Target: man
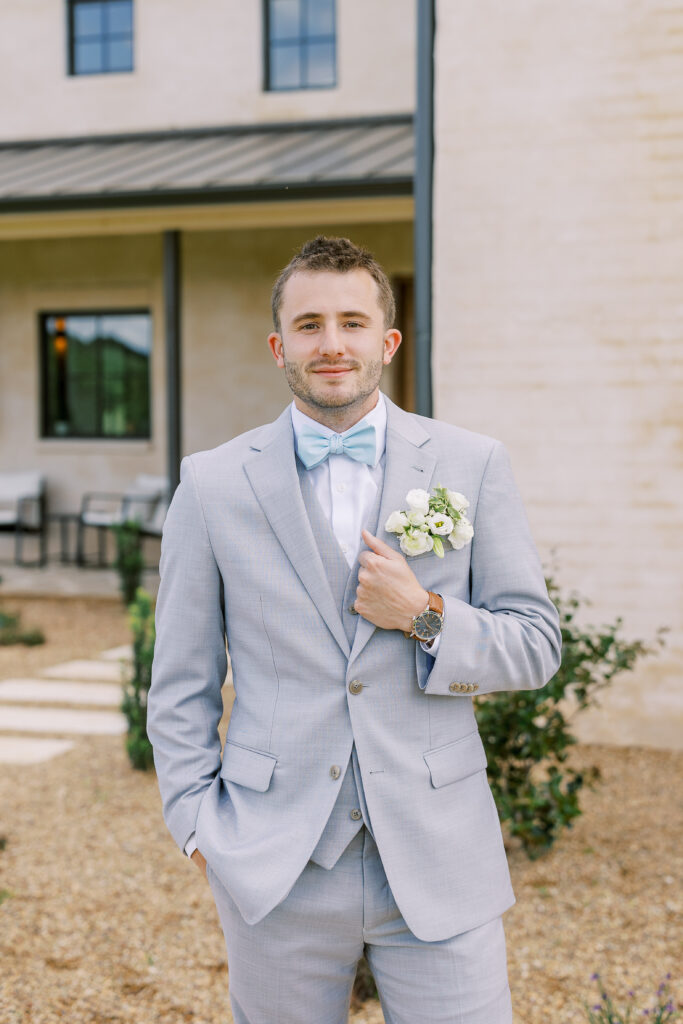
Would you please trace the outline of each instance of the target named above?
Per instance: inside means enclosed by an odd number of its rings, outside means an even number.
[[[512,1021],[502,914],[515,901],[471,695],[543,687],[559,667],[560,629],[503,445],[487,436],[404,412],[379,392],[380,374],[400,345],[388,279],[371,255],[345,239],[319,237],[307,243],[282,272],[273,291],[274,330],[267,343],[295,398],[275,422],[183,460],[180,480],[164,526],[155,654],[147,717],[167,825],[179,846],[207,873],[226,940],[232,1010],[237,1024],[343,1024],[357,964],[363,952],[370,963],[388,1024],[508,1024]],[[226,676],[226,637],[231,657],[235,697],[222,761],[217,726],[222,714],[221,686]],[[428,519],[427,494],[446,487],[452,515]]]

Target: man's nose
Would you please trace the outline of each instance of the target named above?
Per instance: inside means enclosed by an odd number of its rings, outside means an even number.
[[[319,344],[319,350],[321,354],[328,356],[339,355],[345,353],[345,346],[342,332],[335,324],[324,328],[320,335]]]

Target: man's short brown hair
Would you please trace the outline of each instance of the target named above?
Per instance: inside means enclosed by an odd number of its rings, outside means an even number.
[[[384,325],[386,331],[393,326],[395,315],[395,301],[387,275],[371,253],[366,249],[355,245],[348,238],[320,236],[306,242],[279,274],[272,291],[271,300],[273,322],[276,332],[280,332],[280,311],[285,283],[294,273],[304,271],[330,271],[344,273],[358,269],[366,270],[377,283],[379,303],[384,313]]]

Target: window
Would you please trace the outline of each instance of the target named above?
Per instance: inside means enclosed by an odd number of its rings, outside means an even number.
[[[265,0],[266,70],[266,89],[273,91],[333,87],[336,83],[335,0]]]
[[[150,314],[146,311],[112,312],[45,313],[40,315],[41,344],[43,437],[102,438],[149,438],[150,431],[149,367],[152,335]]]
[[[94,74],[133,71],[133,0],[68,0],[69,74],[73,75]]]

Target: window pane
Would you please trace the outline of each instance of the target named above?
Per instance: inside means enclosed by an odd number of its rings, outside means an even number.
[[[98,40],[97,42],[76,42],[74,46],[74,72],[77,74],[89,73],[102,71],[104,66],[103,61],[103,44]]]
[[[291,45],[287,44],[271,48],[270,55],[270,88],[275,90],[301,87],[300,50],[298,44]]]
[[[301,0],[270,0],[270,42],[285,39],[294,40],[299,38],[301,33]]]
[[[335,84],[335,49],[333,43],[313,43],[306,46],[307,68],[306,85],[317,87],[331,86]]]
[[[107,44],[107,69],[111,71],[127,71],[132,70],[133,66],[132,43],[128,40],[110,40]]]
[[[131,0],[113,0],[106,5],[107,31],[111,34],[132,34],[132,4]]]
[[[333,36],[335,27],[334,24],[334,0],[307,0],[306,21],[305,31],[307,36]]]
[[[151,317],[147,314],[108,314],[101,316],[85,314],[65,317],[47,316],[44,321],[43,349],[46,385],[46,436],[115,437],[148,437],[150,420],[149,397],[149,357],[151,346]]]
[[[102,3],[96,2],[88,2],[74,4],[73,11],[73,21],[75,38],[80,38],[84,36],[100,36],[103,32]]]

